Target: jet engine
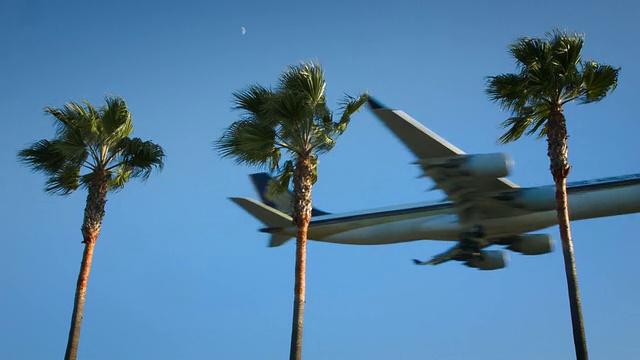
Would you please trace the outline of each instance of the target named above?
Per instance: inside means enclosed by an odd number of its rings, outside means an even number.
[[[500,239],[498,243],[504,245],[508,245],[507,248],[525,255],[538,255],[552,252],[554,243],[550,235],[546,234],[523,234],[521,235],[516,235]]]
[[[476,256],[465,262],[465,265],[476,268],[482,270],[494,270],[504,268],[506,265],[508,260],[508,256],[506,252],[501,250],[484,250],[480,252],[480,256]]]
[[[417,161],[428,174],[431,171],[444,170],[448,170],[453,172],[462,176],[468,176],[480,178],[489,178],[504,177],[508,175],[513,165],[513,161],[509,155],[504,153],[493,153],[489,154],[458,155],[451,157],[432,159],[422,159]]]
[[[555,188],[554,186],[543,186],[545,187],[531,188],[527,188],[505,191],[493,197],[497,200],[509,202],[519,208],[532,211],[548,211],[556,209]]]

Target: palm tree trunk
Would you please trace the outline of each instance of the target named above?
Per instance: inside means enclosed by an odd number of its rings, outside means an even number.
[[[570,305],[575,350],[577,360],[588,360],[586,337],[578,284],[577,272],[570,226],[567,191],[566,187],[567,177],[571,168],[568,163],[568,154],[566,122],[560,106],[551,110],[548,126],[547,138],[548,142],[548,153],[551,163],[550,169],[554,179],[556,190],[556,200],[558,221],[563,253]]]
[[[566,188],[566,179],[562,179],[560,182],[556,182],[556,193],[557,211],[564,261],[570,304],[576,358],[580,360],[587,360],[588,358],[586,339],[578,282],[576,265],[570,227]]]
[[[75,360],[77,356],[79,341],[88,281],[94,251],[95,243],[100,233],[102,220],[104,218],[107,193],[108,189],[105,174],[98,174],[96,171],[96,177],[94,182],[90,186],[86,204],[82,229],[83,239],[85,246],[76,288],[72,317],[67,346],[64,359],[67,360]]]
[[[91,265],[95,243],[94,240],[90,242],[86,242],[81,265],[80,272],[77,283],[71,324],[67,346],[65,356],[65,360],[74,360],[77,358],[77,354],[84,306],[86,297],[86,292],[89,274],[91,269]]]
[[[306,249],[308,228],[311,216],[312,165],[311,160],[307,157],[297,159],[293,180],[294,184],[293,201],[293,219],[298,228],[296,238],[295,288],[294,289],[294,303],[290,355],[290,360],[300,360],[302,351],[302,342],[306,284]]]

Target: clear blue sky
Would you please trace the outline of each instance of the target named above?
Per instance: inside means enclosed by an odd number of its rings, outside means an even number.
[[[626,1],[401,1],[71,1],[7,0],[0,2],[0,120],[3,124],[0,158],[2,236],[0,254],[0,359],[56,359],[64,353],[82,248],[80,231],[86,194],[81,191],[63,199],[43,193],[44,178],[17,163],[16,152],[33,141],[53,137],[53,127],[41,108],[84,99],[99,105],[106,93],[124,96],[134,116],[135,135],[161,144],[168,154],[165,170],[144,184],[132,183],[119,193],[110,195],[90,278],[79,353],[81,359],[282,359],[288,356],[293,290],[294,245],[269,250],[259,223],[226,199],[230,196],[256,196],[246,175],[254,171],[217,158],[211,144],[238,115],[230,111],[231,93],[251,83],[272,84],[287,65],[317,58],[325,67],[331,104],[343,94],[367,90],[389,107],[400,108],[467,152],[510,152],[517,163],[511,179],[524,187],[551,184],[545,142],[529,139],[507,146],[496,146],[500,123],[507,115],[483,95],[485,77],[515,70],[506,46],[520,36],[541,36],[554,27],[587,33],[583,56],[622,68],[618,89],[600,104],[567,107],[572,181],[640,172],[637,105],[640,84],[639,3]],[[373,247],[309,243],[304,352],[305,359],[571,359],[574,353],[561,251],[533,258],[512,253],[509,268],[486,273],[454,263],[428,268],[413,266],[410,258],[426,258],[449,247],[448,243],[422,242]],[[638,214],[573,223],[573,230],[589,351],[594,359],[636,359],[640,316]],[[314,203],[325,211],[338,212],[442,198],[442,194],[424,192],[432,184],[418,176],[412,155],[366,110],[362,110],[332,153],[321,158],[319,183],[314,187]],[[558,238],[556,228],[546,230]]]

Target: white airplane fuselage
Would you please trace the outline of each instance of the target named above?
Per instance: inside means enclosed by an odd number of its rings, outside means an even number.
[[[333,243],[361,245],[374,245],[423,240],[459,241],[461,233],[468,230],[470,225],[481,225],[487,238],[495,238],[539,230],[558,224],[555,200],[555,185],[534,188],[520,188],[500,194],[496,194],[493,200],[514,211],[507,211],[505,216],[477,219],[472,223],[462,222],[453,202],[427,202],[349,213],[314,216],[311,221],[308,233],[308,239]],[[570,218],[572,221],[640,212],[640,174],[569,183],[567,187]],[[270,233],[295,236],[296,232],[295,226],[284,228],[268,228],[261,230]]]

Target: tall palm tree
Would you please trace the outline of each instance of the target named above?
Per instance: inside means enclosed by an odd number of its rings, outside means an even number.
[[[335,145],[336,138],[344,132],[353,114],[370,98],[366,93],[355,97],[345,96],[341,101],[341,115],[338,121],[333,122],[333,115],[326,103],[324,70],[318,62],[303,62],[296,66],[289,66],[280,77],[275,89],[267,88],[257,84],[251,85],[233,94],[235,109],[241,112],[240,119],[231,124],[217,141],[216,146],[220,156],[233,158],[237,163],[268,168],[279,173],[271,190],[275,193],[285,191],[293,179],[293,222],[297,225],[294,303],[290,359],[301,359],[303,320],[305,296],[306,246],[308,228],[311,216],[312,186],[317,178],[317,155],[330,151]],[[283,152],[287,161],[282,160]]]
[[[572,34],[554,29],[551,33],[547,33],[545,38],[520,38],[509,46],[509,52],[516,61],[519,72],[488,77],[486,92],[491,99],[504,109],[510,111],[512,116],[501,124],[507,130],[499,139],[503,144],[517,140],[524,134],[531,135],[536,134],[547,139],[551,173],[555,182],[557,213],[562,244],[570,305],[576,354],[578,359],[587,359],[588,355],[578,285],[577,274],[570,228],[566,186],[566,180],[571,168],[568,161],[568,153],[566,120],[563,111],[563,105],[576,100],[580,104],[598,102],[614,90],[617,84],[619,69],[590,60],[582,61],[581,52],[584,42],[584,35]]]
[[[83,238],[84,250],[75,294],[74,305],[65,359],[76,359],[87,286],[95,244],[100,233],[108,192],[122,189],[128,180],[134,178],[147,179],[154,168],[162,169],[165,155],[161,147],[151,142],[129,137],[133,130],[132,117],[123,99],[116,97],[105,97],[106,104],[97,109],[86,101],[82,103],[70,102],[59,108],[45,107],[45,113],[54,117],[56,132],[53,140],[40,140],[18,153],[19,160],[35,171],[43,173],[47,176],[45,191],[52,194],[67,195],[82,187],[88,190],[83,222],[81,230]]]

